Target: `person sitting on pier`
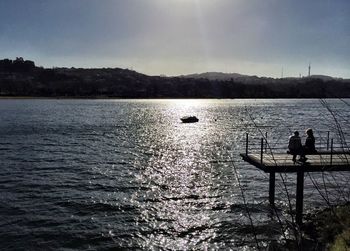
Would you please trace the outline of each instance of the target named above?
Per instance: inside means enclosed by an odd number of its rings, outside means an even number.
[[[293,157],[292,159],[295,164],[296,160],[296,156],[299,155],[300,155],[300,158],[302,158],[303,152],[303,147],[301,143],[301,139],[299,136],[299,132],[295,130],[294,135],[293,135],[289,137],[289,143],[288,145],[289,153],[293,155]],[[304,157],[305,159],[305,156]]]
[[[315,148],[315,138],[313,134],[313,130],[310,128],[306,130],[306,133],[307,137],[305,141],[305,145],[303,147],[302,154],[300,158],[300,162],[301,161],[305,162],[307,159],[305,155],[308,154],[312,154],[317,153],[317,150]]]
[[[305,142],[304,149],[305,154],[310,153],[308,154],[317,153],[317,150],[315,148],[315,138],[313,134],[313,130],[310,128],[306,130],[306,133],[307,137]]]

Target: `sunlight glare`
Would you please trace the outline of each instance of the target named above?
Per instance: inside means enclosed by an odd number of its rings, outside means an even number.
[[[172,101],[175,106],[182,107],[188,107],[199,106],[203,104],[203,100],[195,99],[177,99]]]

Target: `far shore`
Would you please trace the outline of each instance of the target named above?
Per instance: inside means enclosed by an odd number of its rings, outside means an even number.
[[[187,100],[185,99],[191,100],[195,99],[200,100],[200,99],[215,100],[257,100],[261,99],[262,100],[266,99],[283,100],[293,100],[293,99],[297,100],[320,99],[320,97],[312,97],[302,98],[292,97],[288,98],[280,97],[258,97],[260,98],[252,97],[246,97],[228,98],[206,97],[121,97],[99,96],[59,96],[55,97],[51,96],[0,96],[0,100],[21,99],[28,99],[57,100],[88,100],[86,99],[95,100],[106,100],[110,99],[121,100],[164,100],[168,99],[181,100],[179,99]],[[334,98],[324,97],[324,99],[340,99],[338,98]]]

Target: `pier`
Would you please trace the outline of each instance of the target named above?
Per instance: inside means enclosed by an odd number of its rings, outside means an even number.
[[[292,162],[292,155],[288,154],[286,149],[286,153],[273,153],[273,150],[268,151],[264,143],[266,139],[261,138],[261,148],[259,152],[251,153],[248,152],[248,133],[246,136],[246,152],[240,154],[243,160],[269,174],[269,203],[274,207],[275,195],[275,173],[297,173],[296,196],[296,223],[301,226],[302,222],[303,208],[304,180],[304,172],[329,172],[350,171],[350,152],[342,150],[338,151],[333,151],[333,140],[331,140],[331,146],[329,150],[321,151],[311,155],[307,155],[307,162]]]

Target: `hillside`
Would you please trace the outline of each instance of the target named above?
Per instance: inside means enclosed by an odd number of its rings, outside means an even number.
[[[0,96],[23,96],[46,97],[102,97],[125,98],[341,98],[350,98],[350,80],[314,77],[297,79],[293,78],[284,79],[262,78],[237,74],[231,75],[229,79],[224,79],[221,73],[202,75],[171,77],[149,76],[130,70],[118,68],[85,69],[77,68],[57,68],[47,69],[35,66],[35,62],[18,58],[14,60],[5,59],[0,61]]]
[[[251,76],[239,74],[237,73],[231,73],[213,72],[208,72],[204,73],[200,73],[185,75],[180,76],[186,78],[200,79],[219,80],[229,80],[234,79],[234,80],[246,78],[252,77]]]

